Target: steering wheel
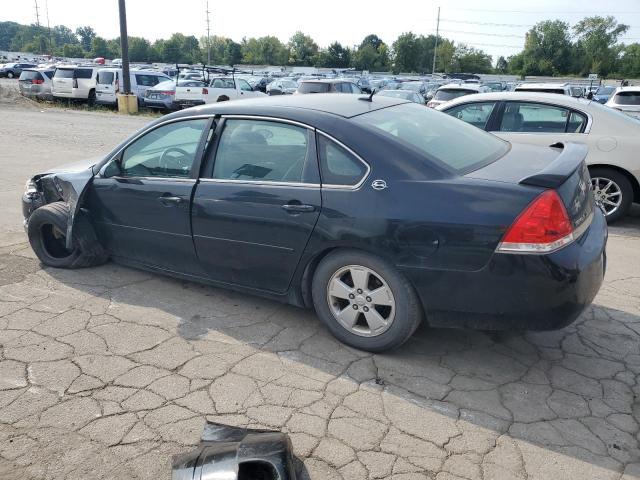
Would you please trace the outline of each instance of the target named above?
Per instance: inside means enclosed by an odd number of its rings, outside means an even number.
[[[166,174],[171,170],[175,171],[175,170],[179,169],[186,172],[191,169],[190,153],[179,147],[170,147],[163,152],[158,162],[159,168],[164,170]],[[173,156],[172,153],[179,153],[180,157]],[[172,157],[171,160],[172,164],[170,169],[169,167],[170,157]]]

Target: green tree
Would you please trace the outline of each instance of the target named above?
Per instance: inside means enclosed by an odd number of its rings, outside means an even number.
[[[376,35],[374,34],[370,34],[364,38],[360,45],[360,49],[368,45],[369,45],[374,48],[373,49],[377,51],[384,42]]]
[[[287,48],[277,37],[271,36],[267,36],[258,38],[243,39],[241,46],[243,58],[243,63],[253,64],[283,65],[287,63],[289,56]]]
[[[62,53],[63,56],[69,58],[80,58],[84,57],[85,53],[83,49],[79,43],[68,43],[63,46]]]
[[[617,44],[619,37],[625,33],[630,27],[624,24],[619,24],[613,16],[601,17],[602,16],[585,17],[573,27],[574,33],[577,39],[576,43],[582,51],[583,55],[582,69],[580,73],[584,74],[589,73],[597,73],[605,76],[615,68],[616,60],[623,47]]]
[[[129,55],[130,60],[134,62],[147,62],[152,60],[149,55],[151,47],[150,42],[144,38],[140,37],[128,37]]]
[[[440,38],[437,49],[436,68],[436,72],[442,72],[447,73],[457,71],[458,69],[456,65],[454,65],[454,60],[456,53],[456,47],[452,40]]]
[[[91,49],[90,53],[92,57],[105,57],[105,58],[109,56],[108,44],[106,40],[101,37],[97,36],[92,39],[91,44]]]
[[[505,56],[501,56],[497,59],[496,64],[496,68],[495,66],[496,73],[503,74],[507,73],[509,65],[508,66],[508,61],[503,57]]]
[[[412,32],[407,32],[401,34],[392,45],[394,56],[394,72],[398,73],[401,72],[417,72],[421,70],[419,67],[419,55],[420,53],[418,37]]]
[[[96,33],[92,27],[88,26],[85,26],[76,28],[76,35],[80,38],[80,42],[82,46],[85,51],[91,51],[91,44],[92,40],[96,37]]]
[[[304,65],[308,66],[314,64],[319,49],[317,45],[310,36],[305,35],[302,31],[297,31],[290,39],[288,44],[289,52],[289,63],[293,65]]]
[[[226,46],[225,44],[224,63],[230,66],[234,66],[241,63],[242,59],[242,52],[241,45],[233,40],[227,39]]]
[[[319,53],[316,65],[320,67],[331,68],[348,68],[351,64],[351,51],[347,48],[343,47],[340,43],[336,41],[329,45],[327,49],[323,50]]]
[[[63,25],[55,25],[51,30],[52,36],[55,41],[55,45],[62,46],[66,44],[78,44],[78,38],[74,32],[69,28]]]
[[[15,37],[22,26],[15,22],[8,21],[4,22],[0,22],[0,50],[10,50],[12,42]]]
[[[527,32],[523,54],[523,72],[527,75],[556,75],[568,73],[570,67],[572,50],[568,24],[558,20],[554,21],[549,20],[538,23]]]
[[[493,69],[491,56],[480,50],[461,44],[457,46],[453,59],[453,69],[459,72],[474,73],[491,73]]]
[[[636,78],[640,77],[640,43],[633,43],[625,47],[620,60],[620,65],[619,72],[628,78]]]

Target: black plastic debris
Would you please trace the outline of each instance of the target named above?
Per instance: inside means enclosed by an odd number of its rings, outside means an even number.
[[[290,439],[286,434],[275,431],[247,429],[208,422],[204,428],[200,445],[194,451],[174,457],[172,469],[172,480],[296,480]]]

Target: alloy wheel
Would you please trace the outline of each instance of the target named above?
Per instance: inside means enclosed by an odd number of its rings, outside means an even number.
[[[391,288],[381,275],[370,268],[358,265],[348,265],[337,270],[330,279],[327,286],[327,300],[332,314],[335,319],[343,328],[356,335],[366,337],[374,337],[382,334],[390,328],[395,318],[395,299]]]
[[[602,177],[594,177],[592,180],[592,189],[596,203],[602,206],[607,216],[611,215],[617,211],[622,203],[622,192],[620,186],[611,179]]]

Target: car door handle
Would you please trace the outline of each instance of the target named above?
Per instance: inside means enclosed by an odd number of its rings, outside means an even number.
[[[162,197],[158,197],[158,199],[163,205],[167,206],[171,206],[180,204],[183,200],[181,197],[173,196],[160,196]]]
[[[288,212],[293,213],[311,212],[315,211],[315,207],[313,205],[309,205],[296,203],[294,204],[288,204],[282,205],[283,209]]]

